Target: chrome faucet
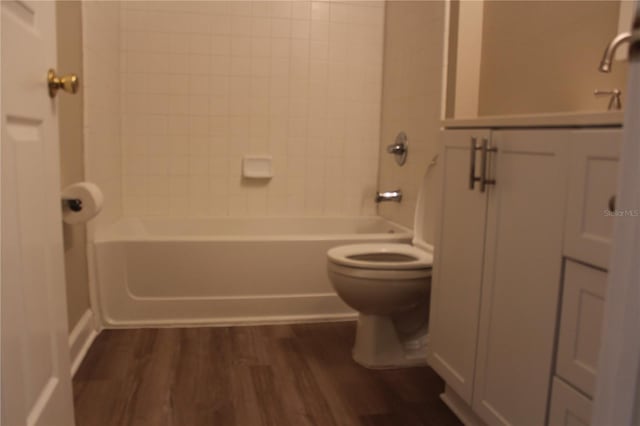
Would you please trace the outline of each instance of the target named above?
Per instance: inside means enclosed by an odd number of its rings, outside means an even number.
[[[607,73],[611,72],[611,68],[613,60],[613,57],[618,47],[623,43],[631,40],[632,35],[631,32],[624,32],[617,35],[609,44],[606,48],[599,66],[599,70],[602,72]]]
[[[383,201],[393,201],[400,202],[402,199],[402,192],[399,188],[398,190],[382,192],[377,192],[375,199],[375,203],[379,203]]]
[[[395,156],[396,163],[400,166],[404,165],[406,161],[407,157],[408,147],[408,140],[407,136],[405,132],[401,131],[396,137],[395,142],[387,147],[387,152]]]

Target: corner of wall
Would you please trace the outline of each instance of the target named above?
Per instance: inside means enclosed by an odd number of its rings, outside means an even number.
[[[73,377],[77,371],[92,343],[99,333],[99,330],[96,328],[94,314],[90,308],[83,315],[71,331],[69,337],[69,347],[71,366],[71,376]]]
[[[112,224],[122,217],[122,153],[121,130],[121,66],[120,41],[121,2],[88,2],[82,2],[82,24],[84,77],[82,84],[85,104],[84,111],[84,153],[85,179],[98,185],[104,193],[104,204],[102,212],[87,224],[87,239],[86,250],[88,263],[89,291],[92,312],[88,321],[85,317],[77,326],[82,327],[81,336],[92,336],[87,330],[99,330],[101,326],[94,257],[94,237],[97,229]]]
[[[96,183],[104,192],[105,202],[102,213],[88,224],[88,239],[92,242],[96,227],[113,223],[122,216],[122,160],[120,114],[120,2],[113,2],[82,2],[84,82],[82,84],[85,100],[84,112],[85,176],[86,180]]]
[[[403,193],[402,203],[385,203],[378,206],[379,215],[410,228],[414,227],[414,213],[420,187],[426,169],[435,154],[439,152],[438,136],[440,127],[443,72],[443,51],[445,44],[445,4],[441,2],[388,2],[385,20],[384,66],[382,112],[379,152],[379,190],[401,189]],[[409,151],[406,164],[400,167],[386,151],[386,146],[392,142],[399,131],[405,131],[409,140]],[[431,234],[435,223],[430,208],[424,228],[427,236]],[[432,178],[426,190],[433,194],[437,185]]]

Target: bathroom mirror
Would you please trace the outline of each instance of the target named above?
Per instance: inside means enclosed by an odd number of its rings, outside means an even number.
[[[586,111],[606,111],[609,101],[607,97],[594,97],[594,89],[606,90],[621,89],[624,93],[626,82],[626,62],[616,61],[610,74],[600,73],[597,68],[606,44],[620,31],[629,31],[634,2],[630,0],[614,1],[609,0],[583,1],[516,0],[512,1],[486,0],[482,1],[452,0],[448,2],[448,35],[445,42],[446,82],[444,118],[472,118],[477,117]]]

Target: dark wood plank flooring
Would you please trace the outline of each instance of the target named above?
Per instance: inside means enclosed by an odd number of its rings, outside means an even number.
[[[429,367],[388,370],[368,370],[355,363],[350,354],[355,332],[355,322],[214,328],[185,328],[106,330],[95,340],[73,381],[77,426],[84,426],[323,426],[374,426],[457,425],[461,424],[439,399],[444,383]]]

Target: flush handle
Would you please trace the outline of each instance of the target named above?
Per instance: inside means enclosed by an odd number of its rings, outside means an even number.
[[[58,90],[62,89],[64,91],[71,94],[74,94],[78,92],[79,84],[79,80],[76,74],[71,74],[59,77],[56,74],[55,69],[49,69],[47,76],[49,95],[51,98],[55,98],[57,94]]]

